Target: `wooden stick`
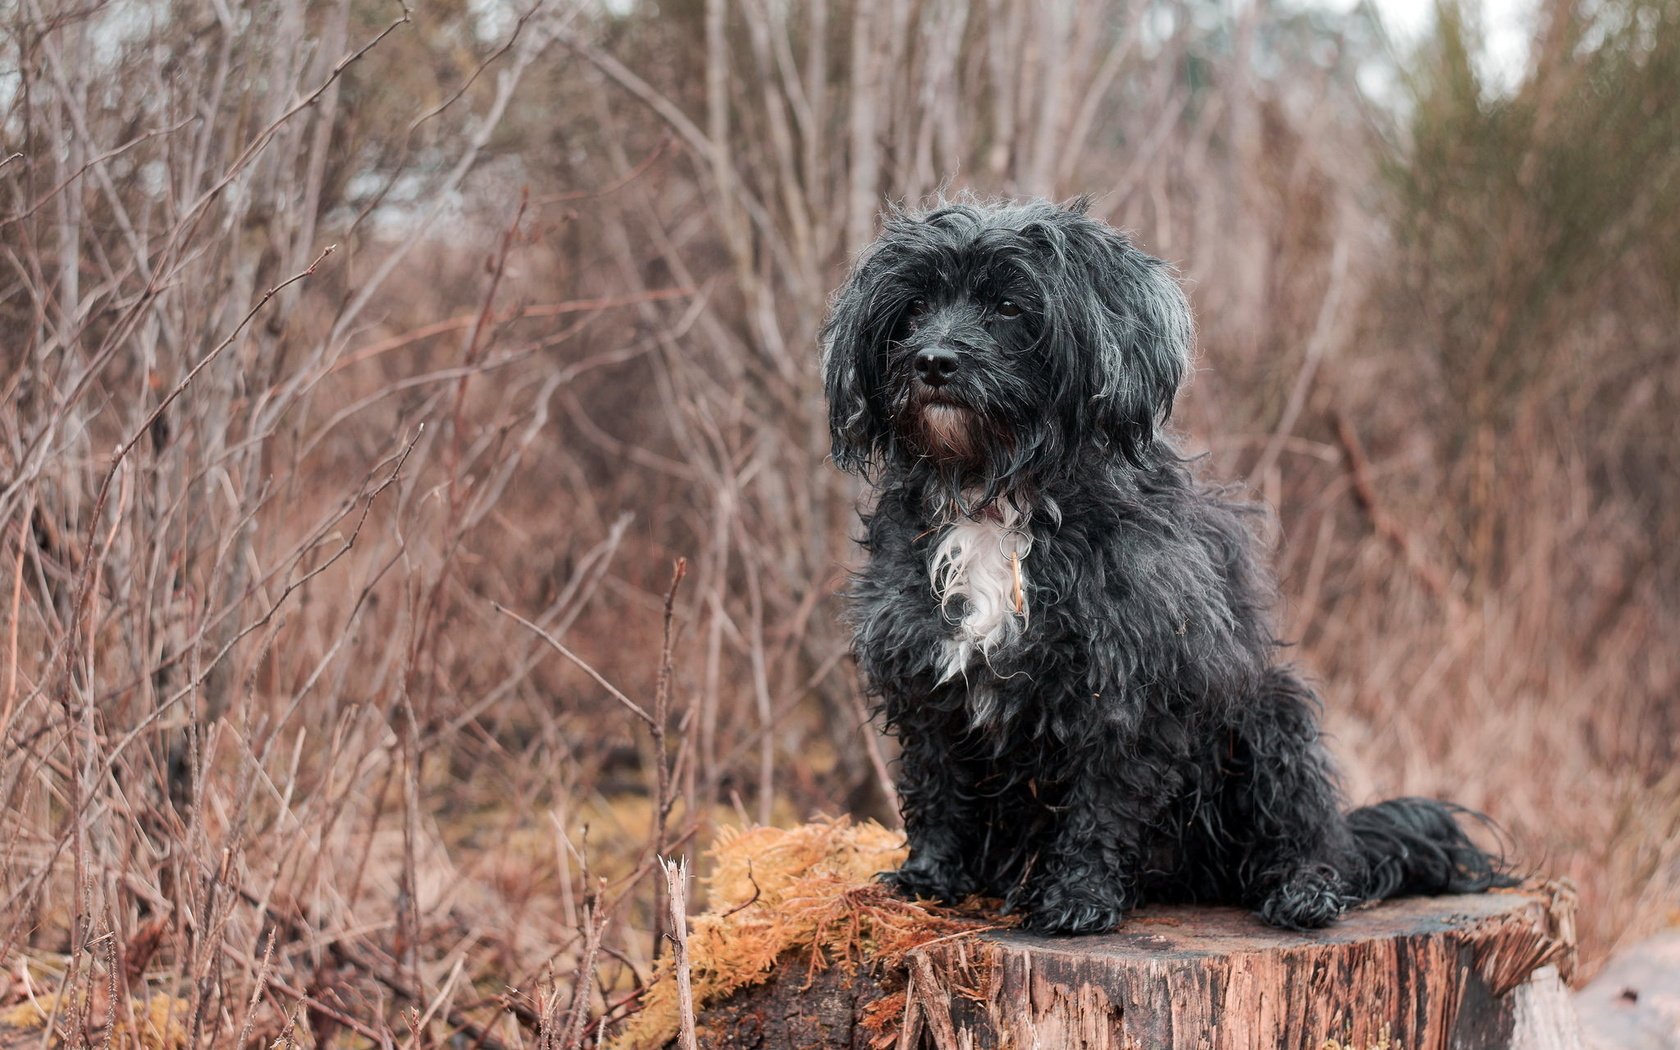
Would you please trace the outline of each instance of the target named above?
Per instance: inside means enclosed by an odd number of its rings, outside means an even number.
[[[664,864],[671,929],[671,939],[674,946],[673,968],[677,981],[679,1013],[679,1047],[683,1050],[696,1050],[697,1045],[690,962],[688,955],[686,921],[686,888],[687,872],[685,860],[680,857]]]

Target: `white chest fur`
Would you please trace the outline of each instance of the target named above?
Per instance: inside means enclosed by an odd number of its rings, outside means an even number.
[[[934,551],[930,566],[932,587],[943,608],[950,609],[961,597],[963,612],[953,637],[946,641],[941,658],[941,681],[948,680],[964,672],[977,655],[983,659],[1018,636],[1029,615],[1026,599],[1026,563],[1033,542],[1030,528],[1018,510],[1004,502],[996,511],[977,520],[964,517],[945,529]]]

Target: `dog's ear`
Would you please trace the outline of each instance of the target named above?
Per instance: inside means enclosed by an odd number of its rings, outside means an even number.
[[[869,417],[870,410],[863,380],[857,372],[859,322],[857,305],[846,303],[842,297],[836,301],[822,334],[822,376],[827,401],[833,460],[841,470],[861,472],[866,468],[873,443],[870,436]]]
[[[1188,301],[1169,265],[1136,249],[1124,235],[1078,210],[1069,210],[1066,256],[1069,266],[1083,268],[1083,285],[1090,290],[1087,302],[1072,307],[1084,368],[1086,405],[1080,425],[1091,428],[1099,440],[1113,442],[1130,462],[1140,465],[1171,411],[1174,399],[1189,370],[1195,331]]]
[[[866,473],[884,433],[875,394],[879,387],[883,342],[890,334],[883,326],[875,300],[879,292],[876,259],[869,255],[860,259],[833,299],[821,336],[823,385],[827,397],[833,460],[839,468],[856,473]]]

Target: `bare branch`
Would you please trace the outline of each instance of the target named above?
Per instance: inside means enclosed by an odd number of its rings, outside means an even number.
[[[588,663],[538,625],[502,605],[498,602],[491,601],[492,608],[522,624],[585,673],[642,722],[651,727],[658,724],[652,716],[606,679]]]

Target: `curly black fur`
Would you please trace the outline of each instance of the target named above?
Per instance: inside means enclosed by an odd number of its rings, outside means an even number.
[[[1242,903],[1280,927],[1321,928],[1356,902],[1400,894],[1475,891],[1508,881],[1500,864],[1466,838],[1449,804],[1404,798],[1345,813],[1316,723],[1317,700],[1295,671],[1280,663],[1269,619],[1274,589],[1256,558],[1249,509],[1196,482],[1163,427],[1189,364],[1193,335],[1188,305],[1170,270],[1074,204],[958,202],[918,214],[895,212],[837,294],[824,333],[824,371],[836,463],[874,479],[879,497],[865,520],[868,560],[850,595],[858,661],[886,726],[903,745],[896,777],[911,855],[887,880],[904,894],[953,901],[978,893],[1001,897],[1035,930],[1074,933],[1112,929],[1128,909],[1150,900]]]

